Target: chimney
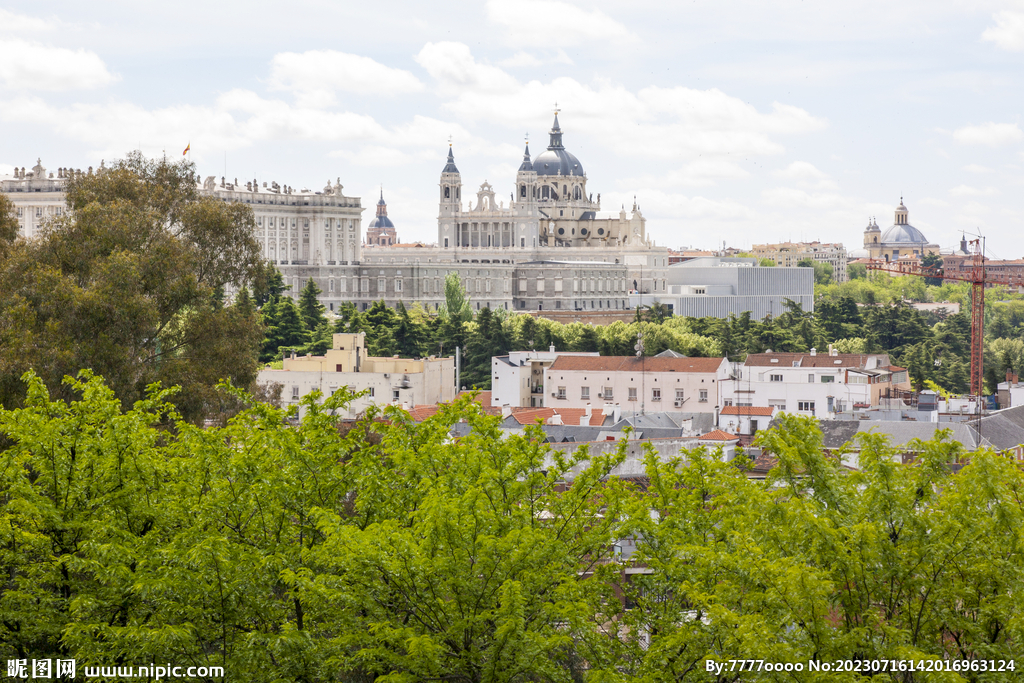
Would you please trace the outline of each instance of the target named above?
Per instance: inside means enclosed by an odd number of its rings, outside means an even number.
[[[588,421],[592,414],[592,404],[588,402],[586,405],[585,411],[585,415],[588,419]]]
[[[812,357],[816,356],[816,348],[812,347],[810,350],[810,354]]]
[[[503,404],[501,407],[501,414],[503,420],[511,416],[512,412],[510,404]]]
[[[555,412],[547,421],[547,425],[563,425],[562,416]]]
[[[555,345],[552,343],[549,347],[549,352],[551,353],[555,353],[556,349],[555,350]]]

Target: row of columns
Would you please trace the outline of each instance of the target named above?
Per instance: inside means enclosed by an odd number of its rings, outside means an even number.
[[[511,247],[515,245],[512,222],[468,222],[459,224],[459,246],[466,247]]]

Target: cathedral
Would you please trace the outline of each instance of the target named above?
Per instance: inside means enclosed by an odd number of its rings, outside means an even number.
[[[440,179],[438,247],[456,250],[492,248],[530,250],[539,248],[566,247],[612,249],[647,249],[653,246],[646,238],[645,220],[635,203],[629,216],[623,208],[616,217],[598,218],[600,194],[595,198],[587,189],[587,176],[580,160],[563,146],[563,135],[556,112],[547,149],[532,161],[528,142],[507,205],[496,199],[494,188],[485,181],[476,193],[476,202],[463,207],[461,178],[451,147]]]
[[[908,221],[909,213],[901,198],[901,203],[895,210],[894,224],[882,232],[876,221],[872,220],[864,232],[864,246],[869,258],[895,262],[901,258],[918,258],[930,254],[939,254],[940,249],[938,244],[929,243],[926,237]]]

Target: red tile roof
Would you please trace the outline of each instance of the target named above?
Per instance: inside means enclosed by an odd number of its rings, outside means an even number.
[[[439,406],[426,404],[424,405],[418,405],[409,410],[409,413],[413,421],[419,423],[433,416],[438,412]]]
[[[735,435],[729,434],[719,429],[718,428],[697,438],[702,441],[739,441],[739,437]]]
[[[557,414],[561,419],[563,425],[580,425],[581,419],[585,418],[586,409],[580,408],[512,408],[512,417],[520,424],[524,425],[533,424],[540,418],[544,424],[551,424],[551,418]],[[584,420],[583,424],[591,426],[602,426],[605,418],[603,410],[593,410],[589,422]]]
[[[726,359],[720,357],[705,358],[701,357],[668,358],[647,357],[642,360],[633,356],[567,356],[559,355],[551,366],[549,370],[608,372],[618,371],[627,372],[686,372],[715,373]]]
[[[769,416],[774,415],[774,409],[770,407],[742,406],[726,406],[721,411],[721,415]]]

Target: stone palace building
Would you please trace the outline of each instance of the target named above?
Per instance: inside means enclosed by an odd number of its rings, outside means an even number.
[[[486,307],[520,311],[555,310],[622,310],[629,307],[629,294],[665,292],[669,250],[655,245],[647,236],[645,220],[638,206],[602,215],[599,196],[587,189],[588,177],[580,160],[563,146],[562,133],[556,113],[547,149],[532,160],[528,144],[506,204],[486,180],[471,199],[464,196],[462,180],[451,145],[439,178],[437,243],[432,245],[400,243],[381,196],[373,223],[373,246],[363,244],[361,220],[364,209],[359,198],[344,195],[340,178],[318,192],[254,180],[241,182],[208,176],[200,187],[201,194],[252,206],[265,257],[279,268],[294,297],[311,277],[322,290],[321,301],[329,311],[338,311],[343,301],[352,301],[363,311],[380,298],[390,305],[419,303],[434,311],[444,302],[443,281],[448,272],[458,273],[475,309]],[[0,189],[15,202],[24,235],[31,238],[43,220],[64,210],[63,183],[71,168],[49,173],[39,164],[31,170],[0,178]]]

